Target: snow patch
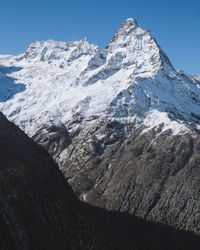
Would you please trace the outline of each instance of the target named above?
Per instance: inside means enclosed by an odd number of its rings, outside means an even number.
[[[173,135],[182,134],[189,132],[189,129],[180,121],[171,120],[166,112],[160,112],[156,110],[151,110],[153,111],[148,112],[147,116],[145,119],[143,124],[148,127],[142,131],[142,135],[143,134],[147,132],[153,128],[158,128],[160,124],[164,126],[161,126],[161,133],[165,131],[170,129],[171,130]]]

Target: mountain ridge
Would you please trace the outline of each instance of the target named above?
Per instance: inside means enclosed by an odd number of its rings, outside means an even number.
[[[33,99],[26,103],[22,98],[11,108],[8,97],[8,106],[4,103],[0,105],[2,111],[6,110],[6,115],[14,121],[17,114],[24,115],[20,123],[16,120],[17,124],[32,137],[37,127],[30,132],[32,127],[27,119],[46,123],[50,120],[57,120],[65,124],[70,120],[79,120],[86,116],[88,120],[92,116],[100,116],[110,110],[110,117],[118,118],[116,114],[116,109],[120,119],[121,118],[139,119],[141,111],[145,117],[145,112],[149,109],[148,104],[152,110],[156,104],[151,105],[151,99],[154,103],[159,101],[162,103],[166,102],[168,107],[155,107],[165,112],[171,109],[177,113],[178,119],[194,120],[194,116],[186,110],[181,110],[181,107],[176,110],[173,106],[186,106],[184,103],[177,104],[175,98],[170,94],[180,88],[181,94],[177,100],[183,100],[182,92],[187,96],[191,95],[188,101],[193,114],[197,113],[193,104],[195,99],[199,98],[199,90],[195,79],[185,79],[185,83],[181,76],[174,69],[167,57],[147,31],[140,28],[133,19],[127,19],[115,34],[113,39],[105,50],[100,50],[96,45],[91,45],[84,39],[78,42],[58,42],[51,40],[44,42],[36,42],[31,44],[23,55],[4,60],[0,60],[1,64],[9,64],[11,69],[14,63],[23,69],[14,72],[9,75],[16,77],[15,83],[17,88],[22,83],[23,85],[22,96],[27,92],[27,98],[38,96],[40,98],[41,104],[36,105]],[[117,96],[124,93],[126,93],[124,99],[129,99],[122,103]],[[161,90],[159,96],[155,96],[156,88],[159,84]],[[177,86],[173,86],[166,78],[166,74],[172,82],[177,81]],[[28,105],[30,110],[35,107],[30,116],[25,110]],[[115,98],[119,105],[112,113],[112,107],[115,106]],[[51,108],[46,107],[45,102],[50,106],[57,106],[51,113]],[[167,86],[169,93],[165,92],[166,98],[162,94]],[[187,112],[187,119],[180,114],[180,109],[183,114]],[[42,121],[41,116],[49,116],[46,120]],[[157,86],[151,84],[151,78],[155,83],[157,80]],[[144,100],[143,103],[137,99],[136,95]],[[187,89],[183,87],[184,83],[190,91],[187,94]],[[40,85],[46,82],[44,90]],[[135,109],[137,106],[141,106],[141,110]],[[121,114],[128,111],[130,115]],[[147,85],[143,88],[137,88],[142,85]],[[142,79],[146,79],[147,83],[143,83]],[[167,103],[168,98],[171,98],[170,103]],[[124,108],[123,105],[128,105],[128,108]],[[162,81],[166,82],[163,87]],[[8,89],[12,94],[12,90]],[[121,108],[121,112],[117,111]],[[165,73],[165,70],[170,71]]]
[[[166,195],[164,185],[173,184],[170,180],[175,180],[172,173],[177,173],[177,169],[186,174],[191,163],[198,162],[198,150],[197,142],[199,137],[200,123],[199,109],[200,105],[200,93],[199,82],[196,78],[175,70],[166,54],[162,51],[150,32],[139,27],[135,20],[129,18],[120,27],[109,44],[104,50],[100,50],[98,46],[89,44],[86,39],[76,42],[58,42],[53,40],[32,43],[22,55],[12,57],[6,56],[0,56],[0,82],[6,82],[4,90],[0,96],[0,109],[3,113],[50,153],[59,164],[60,168],[68,181],[80,199],[94,203],[98,200],[103,201],[105,207],[119,210],[121,209],[131,213],[137,212],[138,216],[147,218],[158,202],[162,195]],[[149,196],[145,204],[146,192],[141,192],[138,201],[138,210],[132,202],[134,197],[124,194],[127,190],[126,182],[130,182],[130,187],[135,187],[138,191],[140,180],[144,181],[143,190],[149,190]],[[174,145],[183,150],[184,138],[188,143],[190,151],[185,156],[181,154],[182,167],[171,158],[170,154],[163,155],[159,150],[160,141],[163,141],[163,151],[176,152],[173,159],[179,159]],[[133,149],[135,158],[130,157],[131,153],[127,148],[128,159],[136,164],[128,163],[120,152],[126,149],[126,142]],[[187,227],[194,232],[199,233],[195,223],[183,222],[183,229]],[[177,220],[173,221],[169,214],[167,223],[179,228]],[[160,183],[158,168],[163,173],[164,179]],[[152,156],[158,152],[157,162],[154,162]],[[150,181],[145,183],[147,173],[149,173]],[[130,167],[131,171],[121,166],[124,164]],[[167,164],[163,164],[167,170],[161,169],[162,161]],[[169,138],[169,146],[164,142],[167,141],[166,134]],[[144,149],[138,145],[141,139]],[[142,174],[138,169],[141,163]],[[192,207],[187,208],[193,214]],[[105,192],[110,192],[112,199]],[[190,197],[187,191],[185,198]],[[193,152],[193,144],[195,148],[195,156]],[[117,174],[121,172],[121,180]],[[163,216],[158,216],[162,222]],[[194,179],[198,182],[198,175]],[[173,170],[168,170],[170,165]],[[127,176],[128,172],[133,177]],[[120,159],[124,159],[120,165]],[[147,171],[153,171],[153,175]],[[125,205],[121,204],[124,199]],[[184,182],[180,182],[181,187]],[[131,202],[126,201],[131,198]],[[144,186],[148,183],[149,187]],[[172,192],[180,192],[176,190]]]

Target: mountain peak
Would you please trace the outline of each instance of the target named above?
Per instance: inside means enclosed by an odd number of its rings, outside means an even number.
[[[121,25],[119,30],[117,31],[120,32],[124,33],[128,32],[133,29],[137,27],[138,26],[137,21],[132,18],[129,18],[125,20]]]
[[[1,110],[6,110],[6,114],[13,119],[19,120],[18,125],[32,136],[34,133],[35,127],[38,122],[32,122],[39,120],[41,124],[45,124],[51,120],[57,121],[58,125],[68,123],[71,127],[70,120],[92,119],[103,114],[107,114],[125,119],[140,114],[145,118],[146,112],[153,108],[158,108],[158,110],[167,111],[171,110],[176,113],[174,110],[179,104],[180,116],[182,120],[194,121],[198,115],[197,101],[199,100],[199,90],[196,85],[190,85],[190,79],[185,78],[174,70],[167,56],[160,48],[156,41],[151,35],[149,31],[141,28],[134,19],[128,18],[120,27],[115,34],[113,39],[105,50],[101,50],[95,45],[89,43],[84,39],[80,41],[72,42],[59,42],[51,40],[32,43],[27,49],[25,54],[7,59],[0,57],[0,61],[2,65],[2,74],[5,81],[9,81],[9,85],[5,84],[4,94],[0,106]],[[182,97],[182,93],[186,93],[188,99],[187,108],[185,105]],[[174,96],[174,88],[177,91],[176,98],[179,94],[179,103]],[[127,94],[122,99],[119,94],[124,91]],[[4,72],[8,70],[13,71],[8,77]],[[182,80],[184,80],[188,86],[189,90],[183,86]],[[41,101],[36,104],[35,100],[38,95]],[[7,65],[12,65],[11,69],[7,69]],[[192,107],[188,108],[188,103],[192,103]],[[22,85],[15,84],[15,79]],[[13,65],[18,70],[14,70]],[[196,115],[191,116],[191,112]]]
[[[125,36],[125,37],[129,35],[135,31],[135,30],[138,26],[138,25],[137,21],[132,18],[129,18],[125,20],[120,26],[120,27],[114,35],[113,39],[112,39],[111,43],[116,40],[120,36]]]
[[[83,38],[83,39],[79,41],[69,42],[64,42],[51,40],[43,41],[37,41],[30,44],[26,50],[24,56],[20,56],[20,60],[24,58],[31,62],[40,61],[45,61],[50,62],[53,60],[63,60],[65,61],[74,57],[76,58],[86,54],[90,55],[95,53],[98,49],[99,48],[95,45],[88,43],[87,38]]]
[[[112,59],[115,53],[118,57],[123,58],[123,64],[127,65],[131,65],[135,68],[133,73],[137,73],[141,74],[145,73],[145,77],[154,75],[164,69],[165,70],[170,71],[174,69],[165,53],[160,48],[156,41],[151,35],[149,30],[146,30],[140,27],[137,22],[133,18],[129,18],[125,20],[125,21],[115,33],[110,43],[107,47],[107,49],[112,55]]]

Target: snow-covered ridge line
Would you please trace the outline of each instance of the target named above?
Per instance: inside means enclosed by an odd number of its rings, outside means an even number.
[[[200,75],[195,75],[193,76],[196,80],[200,81]]]
[[[141,28],[134,19],[129,18],[120,27],[109,44],[104,50],[100,50],[98,46],[88,43],[86,39],[75,42],[61,42],[50,40],[31,43],[24,54],[17,56],[0,56],[0,109],[9,119],[13,121],[32,137],[41,127],[47,124],[52,124],[56,126],[65,126],[70,130],[76,129],[81,124],[88,124],[97,119],[118,119],[124,124],[137,119],[141,124],[152,110],[158,111],[161,115],[156,124],[164,122],[162,112],[166,113],[172,119],[195,125],[199,124],[200,98],[199,83],[196,79],[175,71],[168,58],[148,31]]]

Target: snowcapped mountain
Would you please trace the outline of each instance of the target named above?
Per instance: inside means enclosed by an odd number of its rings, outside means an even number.
[[[127,19],[121,26],[106,49],[100,50],[97,46],[90,44],[84,39],[78,42],[59,42],[50,40],[45,42],[35,42],[28,47],[25,54],[12,57],[0,56],[1,78],[4,86],[1,92],[1,101],[0,108],[10,119],[14,121],[32,137],[41,125],[50,123],[63,124],[71,130],[75,126],[68,126],[72,121],[83,120],[87,122],[103,115],[109,118],[119,119],[123,122],[128,122],[137,119],[144,119],[155,110],[168,113],[176,119],[189,122],[199,122],[194,114],[198,115],[200,91],[196,81],[176,72],[165,54],[151,36],[149,31],[142,30],[133,19]],[[156,114],[162,120],[164,116]]]
[[[181,71],[176,71],[167,56],[161,49],[148,30],[142,29],[134,19],[128,18],[120,27],[107,47],[102,50],[95,45],[88,43],[86,39],[76,42],[60,42],[49,40],[30,44],[25,53],[17,56],[0,56],[0,110],[31,137],[49,151],[59,164],[65,176],[77,194],[84,200],[108,208],[132,212],[146,218],[153,218],[150,212],[158,202],[158,189],[160,193],[166,191],[163,187],[168,179],[173,180],[171,173],[176,173],[180,167],[174,163],[174,172],[168,171],[162,182],[160,176],[155,188],[154,183],[143,180],[146,186],[144,193],[140,193],[138,204],[130,202],[126,204],[121,203],[131,199],[125,186],[134,184],[139,189],[140,175],[128,181],[129,169],[119,175],[122,168],[120,163],[122,149],[126,150],[126,143],[137,145],[134,159],[140,156],[139,160],[143,159],[141,166],[146,162],[146,151],[151,145],[157,153],[158,151],[157,145],[164,145],[162,150],[168,152],[174,152],[174,145],[179,142],[182,149],[185,138],[195,139],[194,145],[198,145],[197,139],[200,127],[200,83],[197,77],[192,77]],[[158,162],[166,161],[170,165],[172,160],[167,152],[166,155],[158,159]],[[149,198],[145,196],[148,190],[152,192]],[[139,148],[138,141],[142,141],[143,148]],[[183,228],[190,228],[190,224],[185,223]],[[127,156],[122,163],[127,166],[126,159],[131,158]],[[168,146],[166,135],[171,139]],[[116,193],[121,194],[120,198],[115,198]],[[151,178],[155,183],[156,175]],[[199,231],[192,226],[192,231]],[[190,160],[186,160],[182,167]],[[178,157],[178,151],[174,158]],[[192,154],[188,153],[190,159]]]

